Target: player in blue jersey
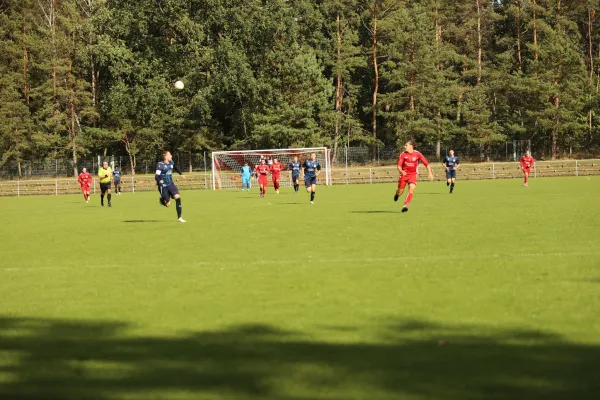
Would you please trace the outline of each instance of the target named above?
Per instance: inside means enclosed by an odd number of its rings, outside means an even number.
[[[298,161],[298,157],[294,155],[293,162],[289,164],[289,171],[291,171],[292,179],[293,186],[296,194],[298,194],[300,185],[299,182],[300,177],[300,173],[302,166],[300,162]]]
[[[454,155],[454,150],[450,150],[449,155],[444,158],[442,164],[446,170],[447,186],[450,186],[450,194],[452,194],[455,185],[456,177],[456,172],[460,166],[459,158]]]
[[[120,195],[121,191],[121,187],[120,182],[122,173],[119,168],[115,166],[114,170],[113,171],[113,178],[116,195]]]
[[[310,159],[304,162],[304,176],[305,184],[307,192],[311,192],[310,203],[314,205],[315,191],[316,191],[317,177],[321,169],[320,163],[316,159],[316,153],[310,153]]]
[[[248,164],[248,162],[245,162],[244,165],[241,170],[242,188],[242,193],[246,187],[249,193],[251,185],[250,183],[252,172],[251,168]]]
[[[168,150],[163,153],[163,161],[157,163],[156,170],[155,179],[157,183],[159,191],[161,195],[160,200],[160,204],[169,208],[171,198],[175,199],[178,221],[183,223],[187,222],[182,217],[182,210],[181,199],[178,188],[173,181],[172,172],[175,171],[181,175],[183,175],[181,171],[177,168],[172,160],[172,155]]]

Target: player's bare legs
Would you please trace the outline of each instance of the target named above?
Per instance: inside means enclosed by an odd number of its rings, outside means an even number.
[[[181,197],[179,194],[175,194],[173,197],[175,199],[176,203],[176,208],[178,220],[181,222],[186,222],[182,217],[182,210]]]
[[[529,171],[528,173],[528,171],[524,171],[524,186],[528,186]]]
[[[313,184],[311,186],[307,188],[307,191],[311,193],[311,199],[310,203],[313,204],[314,204],[314,200],[316,191],[316,186],[317,185]]]
[[[416,185],[415,183],[409,183],[409,192],[405,200],[402,210],[401,210],[403,213],[408,211],[408,206],[412,200]]]
[[[404,192],[404,188],[398,188],[394,197],[394,201],[397,201],[400,196],[402,196],[403,192]]]

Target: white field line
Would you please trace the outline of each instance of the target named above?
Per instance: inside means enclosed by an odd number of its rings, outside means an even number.
[[[261,260],[249,261],[245,260],[229,261],[201,261],[177,266],[177,268],[192,268],[200,266],[215,266],[219,267],[228,266],[248,266],[271,265],[290,265],[297,264],[308,261],[312,263],[328,263],[337,264],[341,263],[350,264],[370,264],[384,262],[427,261],[449,261],[472,260],[494,260],[505,259],[509,260],[527,258],[558,257],[600,257],[600,252],[552,252],[550,253],[521,253],[465,255],[434,255],[412,256],[376,257],[356,258],[310,258],[303,260]],[[129,269],[135,267],[131,265],[121,265],[114,264],[110,265],[101,265],[57,266],[38,267],[32,266],[1,267],[0,271],[10,272],[27,271],[52,270],[97,269]],[[162,265],[146,265],[145,268],[162,268]]]

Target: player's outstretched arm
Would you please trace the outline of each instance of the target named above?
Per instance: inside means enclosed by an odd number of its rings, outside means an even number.
[[[428,171],[428,176],[429,180],[433,180],[434,178],[432,170],[430,165],[427,165],[426,167]]]

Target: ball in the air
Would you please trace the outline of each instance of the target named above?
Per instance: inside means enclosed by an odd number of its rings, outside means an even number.
[[[185,89],[184,88],[184,83],[182,81],[179,81],[175,82],[175,88],[179,90]]]

